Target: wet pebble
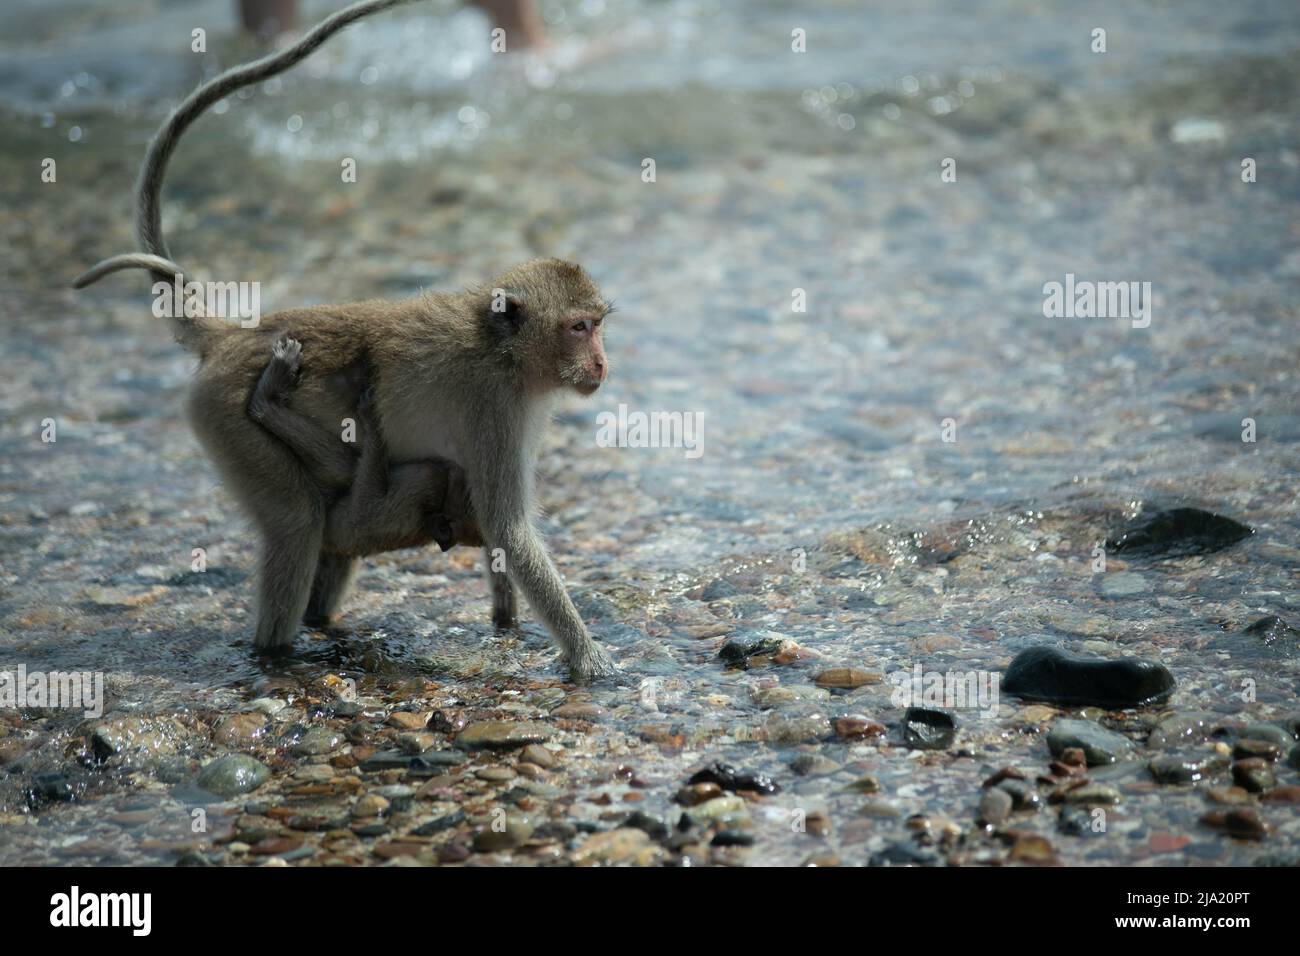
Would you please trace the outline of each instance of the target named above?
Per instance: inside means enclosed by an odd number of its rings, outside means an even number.
[[[1232,767],[1233,778],[1236,784],[1251,793],[1261,793],[1276,785],[1276,781],[1271,763],[1263,758],[1255,757],[1236,761]]]
[[[906,710],[903,720],[903,740],[907,746],[916,749],[944,750],[953,744],[956,733],[956,723],[952,714],[937,709],[912,707]]]
[[[1047,737],[1047,742],[1052,754],[1059,757],[1066,749],[1081,748],[1089,765],[1109,764],[1130,753],[1135,748],[1129,739],[1092,721],[1076,719],[1060,719],[1054,724]]]
[[[1261,840],[1269,834],[1267,825],[1255,810],[1245,807],[1231,808],[1233,809],[1211,811],[1202,816],[1201,821],[1204,825],[1242,839]]]
[[[1150,773],[1158,782],[1168,784],[1192,784],[1204,779],[1216,771],[1224,769],[1228,766],[1229,760],[1221,755],[1202,753],[1164,753],[1152,758],[1149,764]]]
[[[1071,706],[1095,706],[1113,709],[1147,706],[1167,699],[1174,690],[1175,682],[1171,672],[1159,663],[1132,658],[1118,659],[1092,658],[1074,654],[1055,647],[1042,646],[1027,649],[1017,654],[1008,668],[1002,683],[1002,691],[1026,699]]]
[[[270,770],[258,760],[243,754],[227,754],[206,765],[197,776],[196,783],[201,789],[217,796],[227,798],[252,791],[263,785],[270,777]]]
[[[1254,534],[1252,529],[1228,517],[1196,508],[1174,508],[1138,518],[1130,527],[1106,542],[1107,548],[1122,555],[1155,558],[1167,558],[1212,553],[1230,546]]]
[[[533,721],[516,722],[491,720],[473,723],[465,727],[456,738],[457,746],[469,749],[510,749],[543,742],[555,735],[556,729],[548,725]]]
[[[1013,807],[1013,800],[1010,794],[1000,788],[994,787],[985,790],[980,799],[977,812],[977,821],[990,826],[997,826],[1004,822],[1011,814]]]
[[[311,727],[292,748],[293,753],[300,756],[315,756],[328,754],[338,749],[344,743],[341,735],[331,728],[323,726]]]

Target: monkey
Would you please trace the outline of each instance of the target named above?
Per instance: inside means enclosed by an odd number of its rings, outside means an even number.
[[[537,456],[554,401],[564,392],[590,396],[606,381],[610,370],[603,343],[603,322],[613,310],[582,266],[559,259],[537,259],[509,268],[488,283],[396,302],[379,300],[284,310],[265,317],[255,329],[243,329],[202,313],[187,315],[178,301],[170,311],[175,339],[200,360],[185,403],[190,423],[221,477],[261,531],[254,649],[265,654],[289,649],[315,590],[324,608],[346,587],[351,558],[327,550],[328,500],[319,481],[289,445],[250,416],[247,398],[263,375],[270,344],[291,336],[307,354],[294,389],[301,413],[327,429],[345,417],[349,403],[335,384],[361,363],[372,377],[373,413],[393,460],[447,459],[461,466],[487,557],[494,621],[514,619],[517,587],[548,629],[574,682],[583,683],[618,671],[608,653],[590,637],[534,524]],[[173,111],[148,146],[136,187],[136,233],[144,252],[115,256],[97,264],[73,282],[78,289],[120,269],[144,268],[162,283],[180,282],[183,272],[171,259],[161,232],[161,191],[166,165],[184,130],[212,103],[242,87],[289,69],[346,24],[406,0],[364,0],[333,14],[287,49],[231,70],[203,84]]]
[[[349,384],[360,385],[354,425],[360,432],[360,455],[338,436],[288,404],[300,370],[301,344],[284,337],[274,344],[271,357],[248,400],[248,416],[288,445],[317,480],[327,499],[327,513],[319,563],[303,621],[309,628],[328,625],[345,598],[355,575],[356,559],[369,555],[436,542],[444,552],[457,544],[480,546],[484,544],[475,522],[462,469],[451,461],[435,460],[390,465],[379,425],[373,411],[374,399],[364,368],[349,370]],[[515,619],[493,616],[498,627],[513,627]]]

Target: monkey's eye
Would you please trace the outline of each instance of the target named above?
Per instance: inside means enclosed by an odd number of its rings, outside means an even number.
[[[591,320],[581,320],[571,325],[571,331],[578,333],[589,331],[591,324]]]

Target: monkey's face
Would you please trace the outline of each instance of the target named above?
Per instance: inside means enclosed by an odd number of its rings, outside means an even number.
[[[593,394],[608,377],[609,365],[603,342],[604,319],[613,310],[581,267],[558,259],[535,260],[516,267],[497,280],[495,302],[490,320],[529,387],[546,390],[570,388],[585,396]]]

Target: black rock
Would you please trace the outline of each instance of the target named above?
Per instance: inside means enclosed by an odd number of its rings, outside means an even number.
[[[765,794],[776,794],[780,788],[771,778],[764,774],[742,771],[720,762],[696,773],[689,780],[687,784],[714,783],[724,790],[735,792],[739,790],[754,791]]]
[[[1063,805],[1058,817],[1058,827],[1061,832],[1068,835],[1082,837],[1096,837],[1101,835],[1106,831],[1094,828],[1094,816],[1090,811],[1079,806],[1071,805]]]
[[[941,750],[948,748],[954,740],[956,731],[956,722],[952,715],[944,711],[934,709],[913,707],[907,709],[903,722],[903,731],[904,743],[910,748]]]
[[[711,841],[711,845],[716,847],[737,846],[752,846],[755,838],[752,834],[737,830],[722,830],[715,834]]]
[[[655,841],[662,842],[670,836],[670,827],[661,819],[638,809],[631,814],[623,821],[622,826],[641,830]]]
[[[34,776],[32,786],[26,790],[27,804],[33,811],[45,803],[58,802],[73,802],[77,795],[77,788],[67,775],[60,773],[41,773]]]
[[[732,666],[745,666],[748,659],[757,656],[776,653],[780,649],[781,643],[780,639],[769,638],[755,640],[735,639],[727,640],[719,651],[718,657],[723,661]]]
[[[1175,680],[1169,670],[1159,663],[1130,658],[1114,660],[1079,656],[1052,646],[1031,647],[1016,655],[1007,670],[1001,685],[1003,691],[1023,699],[1072,706],[1095,706],[1113,709],[1145,706],[1166,700],[1175,689]]]
[[[1195,508],[1178,508],[1159,512],[1144,518],[1127,530],[1106,542],[1107,548],[1118,553],[1156,558],[1176,557],[1212,553],[1230,546],[1254,533],[1252,529],[1230,518]]]
[[[374,754],[359,764],[360,771],[368,773],[392,769],[404,769],[414,778],[437,776],[444,772],[447,767],[460,765],[468,759],[464,751],[454,750],[437,750],[429,749],[415,756],[399,751],[383,751]]]

